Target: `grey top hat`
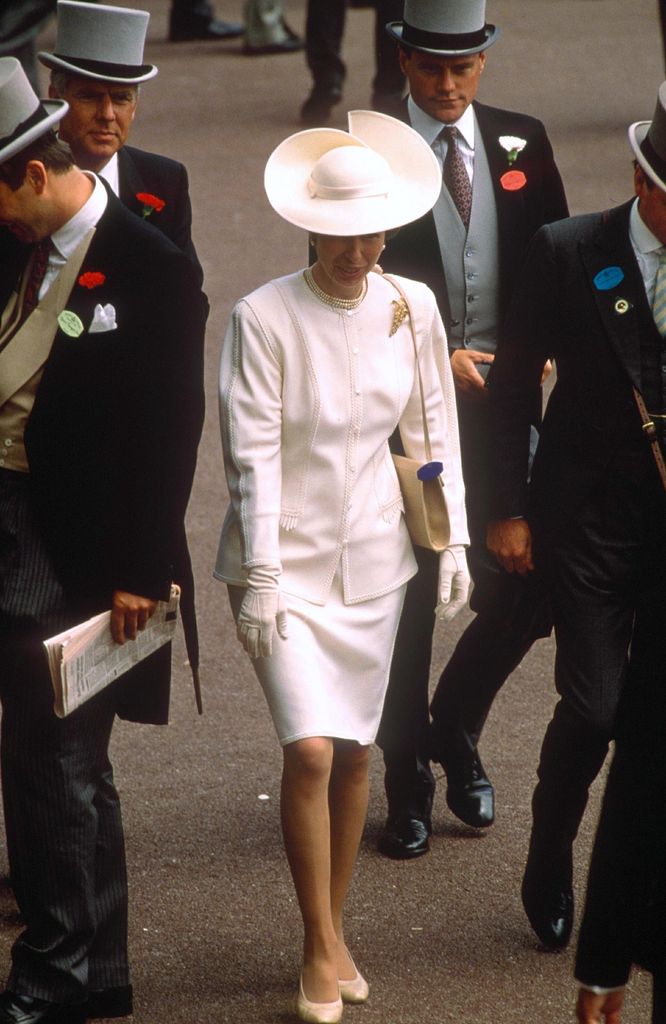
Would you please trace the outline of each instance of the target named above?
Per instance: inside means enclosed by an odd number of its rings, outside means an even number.
[[[59,0],[57,7],[57,35],[54,53],[39,52],[38,57],[46,67],[93,79],[128,84],[138,84],[157,75],[157,67],[143,63],[143,51],[150,14],[146,11],[70,0]]]
[[[6,161],[56,125],[68,110],[68,104],[62,100],[40,100],[34,92],[19,61],[13,57],[2,57],[0,61],[0,164]]]
[[[630,145],[640,166],[658,187],[666,192],[666,81],[659,88],[655,113],[652,121],[642,121],[633,123],[628,130]]]
[[[458,56],[469,55],[483,51],[497,40],[501,29],[485,22],[485,0],[405,0],[402,22],[389,22],[386,27],[387,32],[406,47],[442,56]]]

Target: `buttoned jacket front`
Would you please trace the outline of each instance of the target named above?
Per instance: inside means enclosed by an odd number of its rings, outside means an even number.
[[[315,603],[325,604],[336,571],[341,570],[345,603],[368,600],[397,588],[414,574],[416,566],[402,511],[402,499],[387,440],[398,425],[407,455],[425,461],[424,434],[412,335],[407,319],[391,334],[397,291],[389,281],[374,273],[369,275],[367,296],[355,311],[332,309],[313,295],[300,272],[265,285],[241,301],[234,310],[223,346],[220,385],[222,435],[231,504],[223,528],[215,576],[227,582],[244,584],[247,569],[260,564],[282,565],[281,588]],[[431,291],[421,284],[399,278],[408,297],[416,331],[433,457],[444,463],[443,476],[452,529],[451,543],[468,543],[454,395],[443,326]]]

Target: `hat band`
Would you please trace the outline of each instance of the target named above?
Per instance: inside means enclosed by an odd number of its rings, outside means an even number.
[[[666,160],[659,156],[649,140],[649,134],[641,143],[639,148],[652,168],[662,180],[666,180]]]
[[[385,196],[389,195],[390,185],[388,179],[368,183],[364,185],[338,186],[331,186],[316,182],[311,175],[308,182],[309,191],[312,198],[340,200]]]
[[[19,124],[9,136],[0,137],[0,147],[6,147],[19,138],[33,127],[49,116],[48,112],[40,102],[37,108],[29,117]]]
[[[53,56],[84,71],[90,72],[95,74],[131,78],[144,74],[150,69],[152,65],[132,65],[84,59],[54,52]]]
[[[403,30],[401,40],[404,44],[436,50],[449,50],[453,51],[467,49],[481,45],[486,42],[487,38],[486,26],[476,32],[452,34],[428,32],[417,28],[403,20]]]

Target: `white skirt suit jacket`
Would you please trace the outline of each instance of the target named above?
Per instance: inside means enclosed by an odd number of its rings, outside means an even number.
[[[369,601],[401,587],[417,570],[404,518],[401,494],[387,441],[398,424],[406,455],[425,461],[423,424],[412,337],[408,319],[390,336],[397,291],[380,273],[369,273],[366,297],[354,311],[338,310],[326,305],[311,292],[301,271],[267,283],[237,303],[223,343],[220,378],[221,425],[226,474],[231,501],[223,526],[214,576],[230,584],[246,585],[246,570],[257,565],[279,566],[281,592],[324,606],[337,573],[345,606]],[[424,284],[396,277],[407,296],[415,324],[433,458],[444,463],[443,479],[451,526],[451,544],[468,544],[455,398],[444,328],[432,293]]]

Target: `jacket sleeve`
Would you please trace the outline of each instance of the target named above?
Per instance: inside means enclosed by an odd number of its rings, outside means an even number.
[[[280,565],[279,526],[281,499],[282,367],[277,354],[259,320],[247,302],[243,299],[234,310],[223,342],[219,384],[220,418],[226,477],[232,506],[240,531],[242,567],[246,569],[259,565]]]
[[[465,507],[465,496],[462,472],[455,392],[450,364],[445,330],[432,293],[426,291],[428,300],[421,316],[418,311],[420,304],[409,298],[416,324],[419,359],[433,460],[443,462],[442,475],[451,530],[450,544],[469,544]],[[406,455],[421,461],[426,460],[421,400],[418,373],[415,372],[411,392],[399,424],[401,438]]]
[[[491,519],[523,517],[527,514],[529,449],[533,411],[540,398],[541,377],[545,361],[554,355],[552,331],[557,321],[557,262],[550,229],[546,225],[536,235],[529,249],[488,380],[491,421],[489,448]]]

